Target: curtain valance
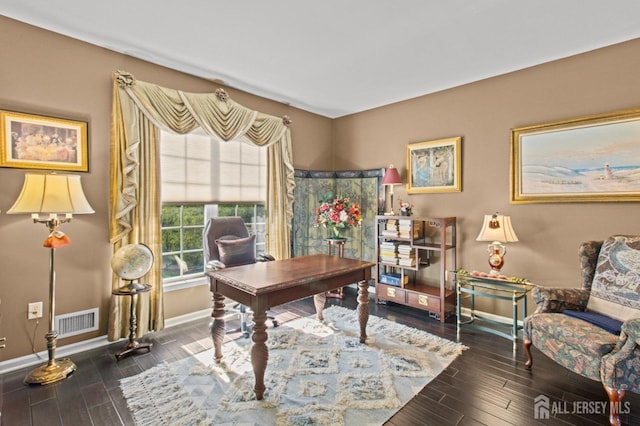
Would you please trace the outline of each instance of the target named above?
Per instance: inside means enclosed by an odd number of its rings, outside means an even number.
[[[120,104],[118,109],[124,122],[128,123],[123,129],[121,144],[121,159],[122,181],[119,185],[121,190],[111,195],[115,197],[112,227],[110,234],[112,243],[117,241],[132,228],[125,217],[136,202],[134,192],[139,180],[135,172],[139,160],[135,154],[135,144],[140,142],[136,128],[140,124],[134,116],[136,107],[153,125],[181,134],[188,133],[200,127],[209,135],[222,141],[243,140],[271,149],[268,155],[268,185],[273,187],[268,191],[267,212],[269,218],[267,226],[267,250],[279,258],[289,257],[289,233],[293,211],[293,189],[295,185],[288,117],[275,117],[246,108],[229,98],[222,88],[213,93],[188,93],[137,80],[130,73],[119,71],[114,74],[114,91],[121,92],[114,95],[114,101]]]

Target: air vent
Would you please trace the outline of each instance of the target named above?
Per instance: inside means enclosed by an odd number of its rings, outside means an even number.
[[[99,308],[94,308],[92,309],[66,314],[56,316],[54,328],[58,333],[58,338],[68,337],[97,330],[98,328],[99,316],[98,318]]]

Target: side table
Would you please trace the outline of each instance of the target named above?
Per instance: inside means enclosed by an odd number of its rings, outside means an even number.
[[[328,247],[328,254],[333,256],[334,246],[337,250],[337,256],[341,258],[344,257],[344,246],[347,238],[327,238],[326,240]],[[343,288],[341,287],[335,290],[328,291],[326,295],[328,297],[343,299]]]
[[[475,276],[457,273],[453,271],[456,276],[457,314],[457,332],[459,333],[461,326],[471,326],[484,331],[507,338],[515,342],[517,339],[517,332],[523,327],[518,325],[518,302],[522,301],[522,319],[526,318],[527,314],[527,295],[535,285],[525,281],[515,281],[486,277]],[[482,316],[475,313],[475,296],[511,301],[512,305],[512,321],[510,333],[500,330],[496,328],[473,324],[475,320],[481,320],[488,323],[505,326],[505,324]],[[461,310],[462,307],[461,300],[462,293],[470,295],[470,318],[463,321]]]
[[[151,286],[147,285],[140,285],[134,288],[125,286],[111,292],[116,296],[131,296],[130,306],[129,331],[130,329],[129,339],[126,345],[115,354],[117,361],[119,361],[124,357],[138,350],[145,349],[149,352],[152,347],[153,343],[141,343],[136,340],[137,325],[136,308],[138,297],[136,295],[150,291]]]

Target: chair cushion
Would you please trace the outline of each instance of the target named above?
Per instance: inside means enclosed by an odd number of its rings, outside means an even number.
[[[618,335],[620,334],[623,322],[605,315],[594,312],[586,311],[564,310],[563,313],[572,317],[581,319],[599,327],[611,333]]]
[[[527,338],[532,341],[533,345],[555,361],[572,371],[594,380],[600,380],[600,366],[602,357],[613,351],[620,337],[581,319],[572,317],[563,313],[535,313],[525,319],[525,331]]]
[[[636,318],[640,318],[640,294],[637,290],[640,285],[640,236],[629,236],[617,235],[609,238],[602,245],[599,255],[589,300],[587,306],[588,311],[597,312],[622,321]]]
[[[228,267],[254,263],[256,262],[255,253],[255,235],[250,235],[252,236],[242,238],[232,237],[223,237],[219,238],[215,241],[219,252],[219,259],[224,265]]]

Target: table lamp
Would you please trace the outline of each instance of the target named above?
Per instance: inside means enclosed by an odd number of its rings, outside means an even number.
[[[506,216],[496,213],[496,214],[484,216],[484,223],[476,241],[486,241],[490,242],[488,246],[489,257],[488,261],[491,268],[490,274],[494,275],[498,275],[504,264],[504,257],[506,253],[506,249],[505,242],[515,242],[519,241],[515,233],[511,224],[510,216]]]
[[[58,333],[53,329],[55,312],[55,270],[54,266],[55,250],[70,244],[70,240],[63,232],[58,229],[59,225],[70,221],[73,214],[87,214],[94,213],[83,192],[79,175],[55,174],[33,174],[27,173],[25,178],[22,190],[12,207],[8,210],[6,214],[30,214],[34,223],[43,223],[49,230],[49,234],[43,245],[50,249],[49,276],[49,330],[45,336],[47,340],[48,358],[48,363],[35,369],[25,377],[24,382],[28,384],[39,384],[43,385],[56,382],[65,378],[76,370],[76,365],[69,359],[55,360],[55,352]],[[58,214],[65,214],[64,218],[59,218]],[[41,214],[46,215],[41,218]]]
[[[394,215],[393,208],[393,189],[394,185],[402,184],[402,181],[397,169],[391,164],[386,170],[382,181],[382,185],[389,187],[390,193],[390,202],[391,200],[390,210],[384,213],[386,215]]]

